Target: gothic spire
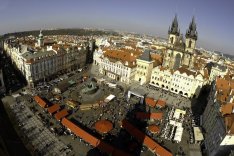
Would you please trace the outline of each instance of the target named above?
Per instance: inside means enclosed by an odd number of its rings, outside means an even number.
[[[175,15],[174,19],[171,26],[170,25],[168,33],[171,34],[179,35],[179,31],[178,24],[177,15]]]
[[[189,27],[186,32],[186,38],[191,38],[197,40],[197,32],[196,27],[195,18],[194,15],[190,24]]]

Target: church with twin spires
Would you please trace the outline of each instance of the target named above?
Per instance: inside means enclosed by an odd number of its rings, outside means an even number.
[[[170,27],[169,26],[168,35],[168,47],[166,52],[164,55],[163,63],[163,67],[167,67],[171,69],[177,69],[182,66],[186,67],[190,69],[193,69],[194,64],[195,52],[196,43],[198,35],[196,28],[196,25],[194,17],[193,17],[188,29],[187,29],[185,37],[185,41],[183,36],[180,32],[179,26],[178,23],[177,17],[176,15]]]

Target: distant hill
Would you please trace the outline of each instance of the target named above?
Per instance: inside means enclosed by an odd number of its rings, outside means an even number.
[[[52,35],[76,35],[80,36],[93,35],[111,35],[118,36],[118,33],[113,31],[105,31],[99,30],[83,29],[55,29],[53,30],[43,30],[43,35],[47,36]],[[38,36],[39,32],[39,30],[34,30],[32,31],[27,31],[21,32],[9,33],[4,35],[4,38],[6,38],[10,36],[14,36],[18,37],[29,36],[29,35]]]

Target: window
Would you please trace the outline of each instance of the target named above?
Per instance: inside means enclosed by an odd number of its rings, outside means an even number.
[[[169,39],[171,40],[171,44],[173,44],[174,38],[172,37]]]
[[[192,42],[190,39],[188,47],[191,48]]]

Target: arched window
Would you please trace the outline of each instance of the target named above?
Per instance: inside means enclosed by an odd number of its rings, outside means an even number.
[[[188,47],[191,48],[192,44],[192,41],[190,39]]]
[[[171,44],[173,44],[174,38],[172,37],[169,39],[171,40]]]

